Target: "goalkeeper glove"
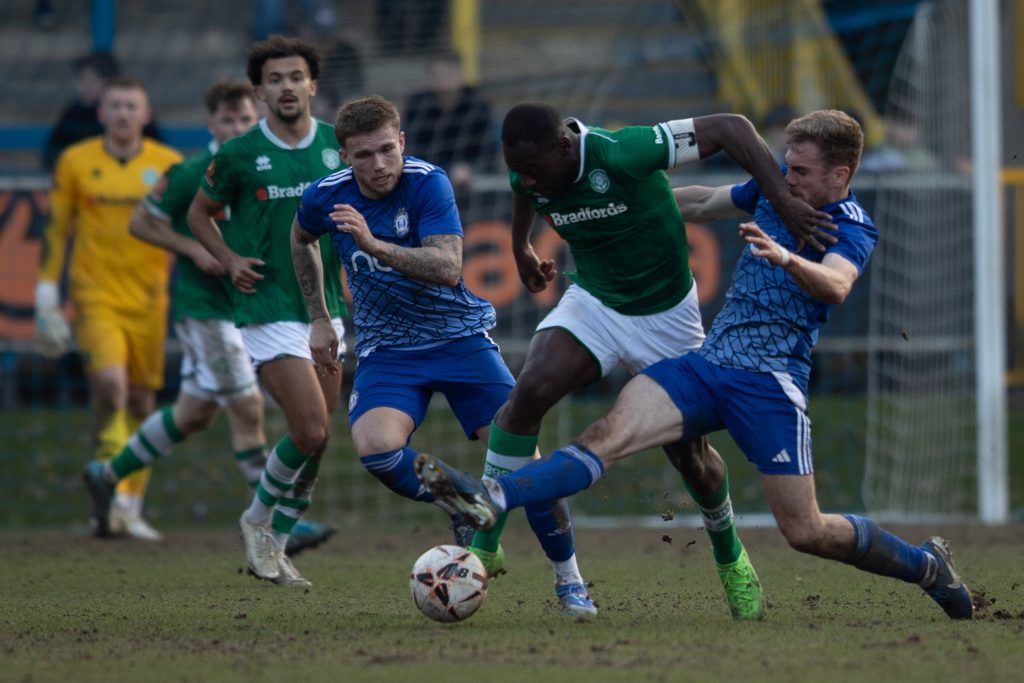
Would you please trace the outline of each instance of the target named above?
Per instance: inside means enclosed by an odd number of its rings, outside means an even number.
[[[54,358],[66,353],[71,347],[71,334],[69,326],[60,309],[59,292],[56,284],[51,282],[39,282],[36,289],[35,305],[36,311],[36,338],[39,350],[44,356]]]

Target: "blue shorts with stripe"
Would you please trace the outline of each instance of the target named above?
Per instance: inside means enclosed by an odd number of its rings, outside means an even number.
[[[501,357],[497,346],[486,334],[477,334],[424,349],[404,350],[385,347],[377,349],[359,361],[349,402],[349,423],[354,424],[365,412],[378,407],[389,407],[405,412],[413,419],[415,429],[423,422],[431,398],[436,391],[442,393],[467,436],[475,440],[474,432],[490,423],[498,409],[505,403],[514,385],[514,378]]]
[[[710,362],[695,352],[681,357],[663,360],[641,371],[662,386],[683,416],[683,439],[695,438],[726,428],[746,457],[764,474],[809,474],[813,472],[810,424],[804,397],[786,377],[719,366]]]

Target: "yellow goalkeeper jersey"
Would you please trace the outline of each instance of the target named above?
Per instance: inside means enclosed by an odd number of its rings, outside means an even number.
[[[129,232],[130,216],[136,204],[147,195],[169,167],[181,160],[181,155],[172,148],[147,138],[136,156],[123,161],[107,153],[101,136],[85,140],[66,149],[59,158],[54,173],[54,187],[50,194],[50,219],[44,234],[44,246],[39,275],[39,281],[59,282],[62,271],[69,237],[74,237],[68,274],[70,297],[77,304],[101,304],[124,310],[143,310],[158,305],[166,305],[170,264],[166,251],[132,237]]]

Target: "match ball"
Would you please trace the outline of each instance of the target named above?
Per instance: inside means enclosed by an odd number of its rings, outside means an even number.
[[[419,557],[413,566],[410,576],[410,591],[417,608],[426,616],[437,621],[446,622],[460,621],[468,618],[478,610],[486,598],[488,581],[486,571],[478,557],[465,548],[453,545],[441,545],[429,549]]]

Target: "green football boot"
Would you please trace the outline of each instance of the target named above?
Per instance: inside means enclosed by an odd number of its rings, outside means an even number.
[[[760,620],[764,618],[765,610],[765,600],[759,580],[745,548],[743,548],[739,557],[735,562],[717,565],[717,570],[726,593],[731,614],[735,620]]]
[[[478,557],[486,570],[489,578],[494,578],[506,572],[505,568],[505,553],[500,543],[495,551],[487,551],[470,545],[468,549]]]

